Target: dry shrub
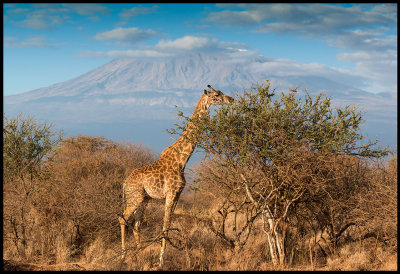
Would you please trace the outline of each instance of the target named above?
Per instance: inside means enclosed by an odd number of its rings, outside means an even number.
[[[372,259],[366,251],[358,248],[353,245],[346,245],[340,249],[339,254],[333,258],[328,258],[328,264],[327,262],[328,267],[332,270],[372,270],[368,268],[372,260]]]
[[[122,211],[122,183],[131,170],[154,161],[154,154],[149,150],[135,145],[119,145],[102,137],[93,137],[79,136],[66,139],[54,156],[48,161],[47,166],[51,173],[49,183],[45,190],[46,192],[43,209],[52,211],[52,216],[59,216],[59,223],[72,221],[75,235],[71,235],[71,244],[76,244],[82,248],[86,243],[93,242],[100,236],[104,242],[118,241],[119,237],[119,225],[117,217]]]
[[[352,219],[357,225],[357,227],[350,229],[346,239],[339,248],[339,253],[329,257],[327,265],[332,269],[351,270],[397,270],[397,155],[388,160],[384,166],[381,162],[371,163],[365,171],[364,177],[365,183],[363,188],[355,197],[354,202],[351,206],[348,217]]]
[[[341,258],[340,249],[348,244],[368,241],[371,237],[377,241],[379,247],[390,256],[396,255],[397,243],[397,167],[396,158],[389,160],[388,164],[384,166],[376,162],[371,162],[352,156],[339,156],[335,158],[327,158],[318,166],[319,162],[311,161],[314,167],[321,168],[319,172],[327,174],[318,183],[314,185],[314,189],[303,196],[304,200],[298,200],[294,216],[288,219],[285,239],[287,259],[286,264],[301,267],[311,263],[311,269],[322,267],[334,258]],[[199,197],[191,210],[202,216],[208,216],[208,220],[218,221],[218,214],[219,205],[228,197],[232,202],[235,197],[224,195],[223,189],[229,181],[236,179],[223,175],[227,172],[219,166],[209,161],[200,163],[194,170],[198,175],[195,187],[196,191],[195,197]],[[254,222],[254,226],[247,242],[238,252],[239,256],[225,258],[224,269],[271,269],[267,264],[259,265],[263,262],[270,262],[270,256],[267,248],[266,235],[262,232],[262,221],[258,217]],[[368,258],[377,247],[368,246],[358,251],[359,259],[358,264],[350,267],[362,269],[364,264],[361,260],[368,254]],[[223,223],[219,222],[220,226],[224,225],[225,235],[231,236],[233,216],[228,216]],[[237,228],[246,222],[240,218],[236,218]],[[378,262],[374,259],[369,261],[369,267]],[[229,246],[222,247],[227,250]],[[219,182],[216,178],[222,178]],[[382,264],[388,263],[384,260]]]
[[[265,270],[261,263],[263,262],[270,261],[267,238],[264,233],[255,227],[252,237],[250,237],[245,247],[230,256],[227,264],[225,265],[224,270]]]
[[[379,162],[371,166],[368,170],[366,176],[368,179],[367,187],[356,198],[356,203],[351,213],[353,218],[359,224],[363,236],[372,236],[383,242],[385,245],[390,246],[393,251],[397,250],[397,155],[388,160],[387,166],[382,166]]]
[[[151,200],[147,206],[141,228],[144,250],[130,249],[124,262],[120,260],[120,228],[116,216],[122,212],[121,201],[121,184],[132,169],[150,162],[154,159],[154,153],[137,146],[116,144],[102,138],[80,136],[66,140],[54,156],[46,161],[46,173],[38,182],[40,187],[25,208],[24,217],[27,224],[25,232],[30,240],[25,251],[27,256],[49,264],[79,261],[86,264],[84,269],[99,270],[152,270],[157,266],[160,247],[159,241],[154,241],[161,231],[164,212],[164,200]],[[330,167],[342,181],[331,181],[332,199],[322,207],[318,199],[297,210],[299,219],[289,219],[286,242],[289,262],[278,269],[291,267],[295,269],[348,270],[393,270],[397,268],[397,158],[392,158],[385,167],[378,163],[366,163],[350,157],[340,159],[347,164]],[[260,218],[255,219],[249,237],[241,249],[234,250],[210,228],[210,223],[218,219],[221,197],[221,187],[208,180],[192,182],[182,194],[173,217],[169,238],[170,242],[166,250],[164,270],[278,270],[277,266],[272,265],[266,236],[262,229],[263,224]],[[316,244],[313,253],[313,265],[310,266],[309,246],[310,238],[322,234],[328,241],[324,247],[325,255]],[[11,196],[7,191],[4,217],[17,218],[19,213],[16,209],[17,196]],[[339,235],[335,247],[328,231],[320,229],[332,225],[337,234],[349,221],[357,224],[348,227]],[[225,221],[226,235],[232,236],[234,218],[231,214]],[[19,256],[15,246],[7,239],[7,257]],[[236,215],[236,226],[241,227],[247,220],[240,215]],[[13,229],[11,221],[2,227],[12,236]],[[352,178],[357,178],[357,188],[350,191],[344,187],[354,186]],[[128,233],[128,246],[133,246],[133,237],[129,228]],[[206,173],[209,167],[200,166],[194,171]]]
[[[133,169],[154,161],[154,153],[148,149],[137,145],[126,144],[122,145],[100,137],[79,136],[65,139],[61,144],[60,148],[44,163],[40,176],[36,178],[34,190],[22,207],[18,204],[14,206],[20,200],[12,190],[12,184],[5,185],[6,212],[3,217],[9,220],[4,226],[8,239],[14,234],[14,239],[18,239],[21,232],[27,235],[24,245],[14,245],[7,243],[7,257],[17,253],[16,247],[23,249],[24,255],[19,258],[26,260],[41,260],[48,263],[59,263],[79,260],[85,250],[91,245],[96,245],[96,239],[101,238],[104,243],[119,242],[120,232],[117,216],[122,213],[122,182]],[[15,224],[13,229],[13,220],[18,220]]]
[[[337,254],[328,258],[326,268],[329,270],[345,270],[343,271],[353,270],[360,271],[365,270],[369,271],[374,270],[397,270],[397,255],[392,253],[392,252],[380,247],[376,248],[374,239],[371,241],[366,241],[362,246],[358,243],[351,243],[347,244],[340,248]]]
[[[88,244],[84,250],[83,259],[85,263],[87,268],[95,270],[118,270],[121,268],[120,253],[118,252],[120,245],[116,243],[110,243],[105,241],[102,237],[98,236],[95,240]]]

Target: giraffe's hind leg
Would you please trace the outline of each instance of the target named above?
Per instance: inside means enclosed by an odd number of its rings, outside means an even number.
[[[125,241],[126,237],[125,234],[127,223],[127,221],[134,211],[134,209],[130,208],[127,207],[124,212],[122,217],[118,217],[121,229],[121,243],[122,251],[123,253],[122,258],[124,258],[126,248]]]
[[[121,245],[123,253],[125,253],[126,248],[125,239],[125,234],[126,226],[128,225],[128,221],[136,210],[141,207],[142,204],[146,198],[144,194],[144,191],[142,189],[141,193],[136,193],[139,195],[135,195],[134,198],[127,199],[126,204],[126,206],[122,216],[123,217],[118,217],[121,228]]]
[[[135,240],[137,249],[141,247],[140,240],[140,235],[139,231],[140,227],[147,204],[151,197],[145,196],[140,206],[136,211],[134,214],[135,215],[134,218],[135,218],[134,223],[133,233]]]

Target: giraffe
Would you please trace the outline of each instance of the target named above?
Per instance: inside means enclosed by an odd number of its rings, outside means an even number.
[[[163,224],[163,236],[161,242],[161,247],[159,261],[159,266],[163,266],[163,256],[166,244],[166,239],[171,220],[172,215],[180,195],[186,183],[184,175],[184,169],[195,148],[196,144],[193,139],[188,138],[196,128],[190,120],[184,131],[176,142],[164,150],[156,161],[148,165],[141,168],[134,169],[131,174],[127,177],[123,184],[123,197],[125,204],[125,208],[122,216],[119,216],[119,221],[121,228],[121,242],[123,253],[125,250],[125,232],[128,220],[133,214],[135,218],[133,232],[137,247],[141,246],[138,231],[145,207],[147,203],[150,199],[165,199],[165,208]],[[219,90],[215,90],[208,84],[209,90],[204,89],[203,93],[193,113],[192,118],[209,114],[208,110],[211,105],[233,104],[234,99],[224,94]]]

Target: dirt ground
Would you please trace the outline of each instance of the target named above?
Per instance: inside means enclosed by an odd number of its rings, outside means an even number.
[[[48,265],[44,264],[22,263],[10,260],[3,260],[3,270],[8,271],[60,271],[58,270],[65,271],[69,271],[90,270],[76,263],[62,264]]]

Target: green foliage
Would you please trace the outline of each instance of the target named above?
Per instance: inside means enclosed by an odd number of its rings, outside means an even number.
[[[11,180],[16,177],[20,177],[25,173],[32,176],[37,174],[41,161],[55,148],[61,139],[61,132],[57,132],[52,128],[52,124],[40,124],[31,117],[25,117],[21,114],[20,114],[14,118],[8,119],[4,114],[3,135],[3,167],[5,172],[4,176]]]
[[[364,139],[360,131],[360,125],[363,120],[361,113],[355,107],[331,108],[331,99],[321,94],[313,98],[306,92],[304,100],[297,96],[297,89],[292,90],[287,94],[282,92],[279,97],[275,95],[275,90],[271,90],[269,80],[265,84],[252,86],[249,93],[245,91],[243,95],[237,94],[234,104],[230,106],[223,106],[211,117],[204,117],[194,122],[199,129],[201,136],[198,146],[211,154],[218,155],[226,154],[227,159],[241,159],[245,161],[248,157],[253,157],[255,153],[266,161],[272,161],[277,157],[290,156],[291,147],[302,146],[304,150],[370,157],[380,157],[388,154],[388,150],[372,148],[378,143],[370,141],[363,145],[359,145]],[[185,127],[185,123],[174,131],[179,132]],[[187,124],[188,118],[180,114],[185,119]]]

